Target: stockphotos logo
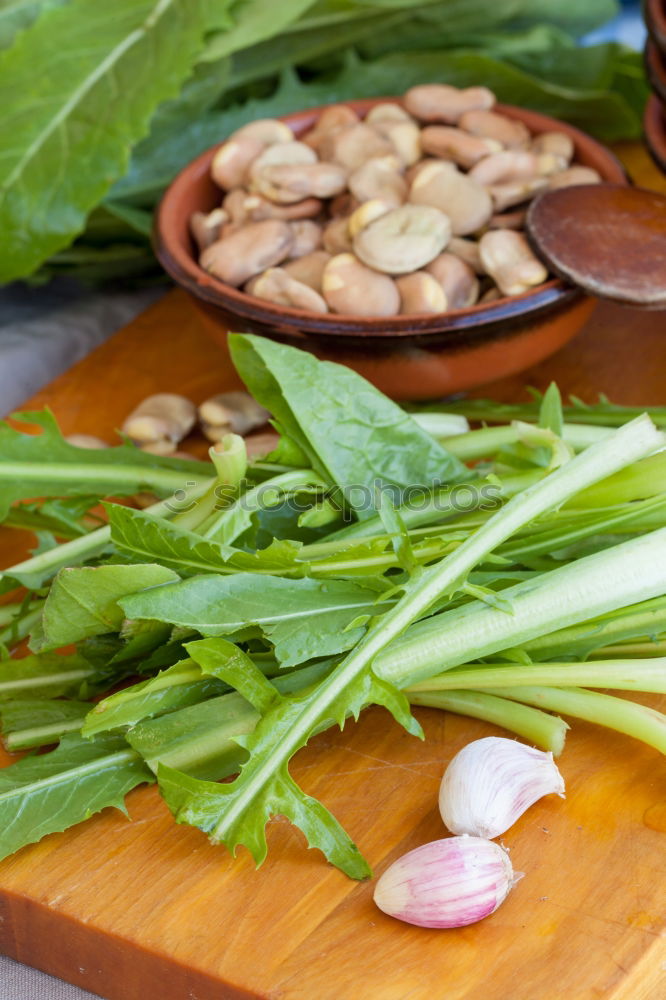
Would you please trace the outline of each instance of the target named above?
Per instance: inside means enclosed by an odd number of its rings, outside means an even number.
[[[465,513],[475,510],[495,510],[501,506],[501,488],[492,483],[446,485],[436,480],[430,485],[413,485],[402,487],[377,479],[373,484],[350,484],[325,488],[318,486],[301,486],[294,490],[283,490],[269,482],[256,486],[244,479],[236,489],[219,484],[215,489],[215,510],[224,510],[234,504],[241,510],[253,511],[280,507],[297,515],[307,511],[325,510],[336,513],[345,521],[354,521],[355,512],[376,512],[384,502],[404,511]],[[196,481],[187,481],[185,489],[177,490],[166,506],[172,511],[178,513],[192,509],[197,503],[191,497],[191,488],[199,486]]]

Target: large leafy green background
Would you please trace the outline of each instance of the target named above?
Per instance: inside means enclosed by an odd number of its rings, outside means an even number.
[[[502,101],[532,107],[572,122],[606,140],[638,136],[646,89],[640,56],[613,43],[580,50],[575,38],[613,17],[618,5],[612,0],[443,0],[427,4],[407,0],[181,0],[0,0],[0,229],[0,282],[27,276],[39,281],[64,272],[90,281],[147,277],[158,272],[149,245],[152,211],[165,186],[190,159],[253,117],[265,117],[352,97],[397,93],[416,83],[438,80],[464,86],[481,82],[493,88]]]

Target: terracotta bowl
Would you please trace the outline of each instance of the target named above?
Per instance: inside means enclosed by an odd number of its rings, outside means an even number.
[[[663,103],[666,104],[666,54],[659,49],[654,41],[648,41],[646,45],[644,54],[646,71],[651,88]]]
[[[216,341],[224,343],[228,330],[255,332],[308,350],[320,357],[351,366],[394,399],[428,399],[466,389],[524,370],[555,352],[578,332],[593,310],[596,301],[557,278],[526,294],[444,314],[376,318],[313,314],[268,303],[222,283],[199,267],[189,229],[189,218],[195,210],[208,212],[221,203],[220,191],[208,176],[217,145],[198,157],[180,172],[166,192],[156,214],[155,250],[162,265],[175,282],[187,290],[207,318],[207,330]],[[596,169],[607,182],[627,184],[623,168],[610,151],[572,126],[532,111],[499,105],[497,110],[526,124],[534,134],[557,129],[566,132],[574,140],[577,161]],[[322,108],[285,115],[283,119],[298,137],[314,126]],[[379,102],[394,97],[346,102],[362,116]]]
[[[666,0],[644,0],[643,9],[644,17],[649,34],[656,45],[663,53],[666,53]]]
[[[655,94],[648,100],[643,121],[646,143],[657,166],[666,174],[666,108]]]

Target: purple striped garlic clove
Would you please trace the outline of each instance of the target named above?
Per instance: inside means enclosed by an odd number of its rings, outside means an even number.
[[[514,875],[507,852],[494,842],[477,837],[461,836],[434,841],[414,849],[396,861],[383,874],[375,886],[374,901],[383,912],[407,923],[428,928],[455,928],[475,923],[494,912],[501,904],[521,874]]]
[[[445,824],[453,834],[464,834],[491,839],[502,835],[535,801],[548,794],[564,795],[564,782],[551,753],[538,750],[508,738],[488,737],[469,743],[451,761],[442,779],[439,796],[439,808]]]

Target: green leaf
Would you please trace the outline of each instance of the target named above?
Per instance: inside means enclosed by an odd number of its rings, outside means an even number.
[[[189,774],[209,780],[220,780],[238,771],[247,753],[234,741],[234,737],[251,732],[260,718],[259,714],[238,692],[232,692],[150,720],[144,720],[132,728],[127,735],[128,741],[143,757],[155,773],[160,762]],[[272,682],[281,694],[293,693],[319,681],[331,671],[331,661],[321,661],[316,664],[273,678]],[[208,660],[215,670],[220,666],[220,658]],[[222,640],[204,640],[198,646],[202,647]]]
[[[127,167],[132,145],[147,132],[151,117],[160,102],[176,96],[203,47],[205,32],[229,24],[225,0],[114,0],[113,4],[101,4],[91,0],[72,0],[67,5],[45,11],[32,26],[21,32],[13,46],[0,55],[0,105],[5,109],[0,140],[3,151],[0,173],[0,227],[4,235],[0,258],[0,282],[31,274],[49,255],[67,245],[84,227],[86,216]],[[53,54],[67,52],[67,72],[57,72]]]
[[[153,456],[127,443],[111,448],[95,450],[78,448],[64,440],[52,412],[46,410],[14,414],[22,423],[39,426],[41,433],[33,434],[15,429],[7,423],[0,421],[0,521],[6,518],[14,502],[37,497],[82,497],[132,494],[145,490],[166,497],[183,488],[194,479],[211,478],[211,464]]]
[[[0,49],[9,48],[19,33],[31,25],[43,11],[60,6],[69,0],[0,0]]]
[[[177,575],[167,568],[154,564],[138,565],[116,565],[64,569],[59,572],[51,588],[44,607],[39,635],[32,642],[32,648],[37,651],[55,649],[86,638],[118,630],[123,622],[123,614],[118,603],[119,599],[134,592],[170,583],[178,579]]]
[[[114,807],[124,811],[124,797],[131,789],[143,783],[153,781],[153,775],[136,752],[130,749],[123,739],[99,738],[94,743],[72,734],[64,737],[57,749],[47,754],[27,757],[10,766],[0,770],[0,857],[4,858],[26,845],[36,842],[48,834],[65,830],[107,807]]]
[[[408,414],[355,372],[341,365],[320,361],[308,353],[255,336],[234,333],[229,339],[231,355],[238,372],[253,396],[273,414],[289,435],[309,457],[315,470],[342,489],[345,500],[362,520],[374,515],[375,488],[384,486],[402,489],[420,484],[426,486],[468,477],[468,470],[416,424]],[[331,435],[331,427],[344,427],[344,435]]]
[[[217,34],[208,44],[201,58],[205,60],[217,60],[262,41],[266,38],[273,38],[313,5],[313,0],[283,0],[277,5],[271,0],[242,0],[233,7],[233,27],[223,33]]]
[[[0,702],[9,699],[75,697],[92,693],[107,681],[111,672],[104,668],[97,667],[80,654],[63,655],[55,653],[46,653],[0,662]]]
[[[0,704],[0,720],[3,742],[8,753],[56,743],[67,733],[80,730],[82,724],[90,705],[86,702],[60,700],[26,699]]]
[[[274,686],[270,683],[248,655],[232,643],[222,639],[207,639],[189,643],[186,647],[189,654],[205,674],[209,674],[233,687],[259,712],[266,712],[280,697]]]
[[[267,851],[265,825],[268,820],[278,814],[284,815],[303,831],[310,847],[318,847],[328,860],[352,878],[363,879],[371,877],[372,872],[359,850],[335,818],[324,805],[301,790],[285,769],[273,778],[268,788],[255,798],[252,818],[240,817],[225,836],[225,842],[234,855],[239,845],[246,846],[259,866],[265,858]],[[177,822],[196,826],[216,841],[220,810],[229,798],[228,786],[194,778],[161,764],[157,772],[160,791]]]
[[[89,737],[121,727],[131,726],[140,721],[177,710],[223,693],[227,687],[215,678],[203,676],[198,666],[192,660],[184,659],[148,680],[124,689],[98,702],[89,712],[81,730],[83,736]]]
[[[541,402],[539,413],[539,427],[551,431],[557,436],[561,438],[563,435],[563,414],[561,396],[557,385],[553,382],[551,382]]]
[[[290,580],[277,577],[240,573],[234,576],[203,575],[124,598],[119,603],[128,618],[153,618],[193,628],[207,636],[224,636],[255,625],[274,646],[275,655],[283,667],[294,666],[311,658],[331,655],[352,648],[363,633],[362,629],[343,630],[357,616],[366,612],[374,614],[384,609],[377,602],[377,590],[348,581],[301,579]]]
[[[205,572],[229,572],[226,565],[234,550],[217,542],[208,540],[193,532],[144,512],[112,504],[107,504],[112,541],[117,549],[139,560],[155,560],[183,575],[190,575]]]

